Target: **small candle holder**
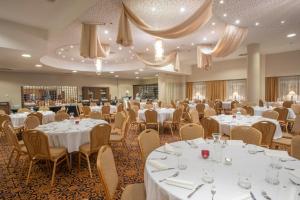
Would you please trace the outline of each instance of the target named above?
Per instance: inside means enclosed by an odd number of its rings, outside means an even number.
[[[224,163],[226,165],[232,165],[232,159],[231,158],[227,158],[226,156]]]
[[[208,158],[210,154],[209,150],[201,150],[201,155],[203,159],[207,159]]]

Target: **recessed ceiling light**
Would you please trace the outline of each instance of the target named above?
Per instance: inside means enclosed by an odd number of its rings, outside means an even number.
[[[81,60],[82,63],[86,62],[84,61],[86,60]]]
[[[122,50],[122,47],[120,46],[117,48],[120,50]]]
[[[136,79],[139,79],[139,77],[136,77]]]
[[[98,72],[98,73],[95,74],[98,76],[100,76],[102,74]]]
[[[71,72],[76,73],[77,73],[77,70],[74,70]]]
[[[109,73],[113,74],[115,72],[112,71]]]
[[[66,56],[64,55],[62,55],[62,58],[66,58]]]
[[[59,51],[58,54],[59,55],[61,55],[63,53]]]
[[[240,24],[240,20],[238,18],[236,21],[235,19],[235,24]]]
[[[281,24],[284,24],[286,22],[283,20],[282,19]]]
[[[153,7],[151,9],[152,12],[156,11],[156,9],[157,8]]]
[[[139,69],[140,72],[144,71],[144,69],[140,68],[142,69]]]
[[[72,58],[70,58],[71,61],[75,61],[74,60],[73,56]]]
[[[132,53],[132,51],[130,50],[127,52]]]
[[[220,0],[219,2],[220,4],[224,4],[224,0]]]
[[[181,13],[185,12],[185,8],[183,7],[181,7],[180,10]]]
[[[108,30],[104,30],[104,33],[107,34],[110,32]]]
[[[215,31],[213,30],[212,29],[211,34],[215,34]]]
[[[139,72],[134,72],[135,74],[139,74]]]
[[[191,45],[194,46],[194,43],[192,41]]]
[[[261,23],[257,22],[256,21],[255,26],[259,26],[260,24]]]
[[[203,41],[207,41],[207,38],[205,37],[203,37]]]
[[[181,47],[179,46],[175,47],[178,49]]]
[[[157,77],[160,75],[158,74],[154,75]]]
[[[146,51],[149,51],[149,48],[146,48]]]
[[[290,33],[289,35],[288,33],[286,37],[288,38],[291,38],[296,36],[296,33]]]
[[[64,51],[64,48],[59,49],[62,51]]]
[[[116,78],[120,77],[118,76],[120,75],[115,75]]]
[[[72,45],[70,45],[71,50],[73,48],[75,47]]]
[[[22,57],[27,58],[31,58],[31,55],[29,54],[22,54]]]
[[[212,26],[215,26],[217,24],[214,22],[212,22]]]
[[[134,48],[134,46],[131,46],[132,51]]]
[[[227,13],[225,13],[224,12],[223,17],[227,17]]]
[[[112,38],[107,39],[110,41],[112,41]]]
[[[34,66],[39,68],[43,66],[44,65],[38,64],[37,64]]]

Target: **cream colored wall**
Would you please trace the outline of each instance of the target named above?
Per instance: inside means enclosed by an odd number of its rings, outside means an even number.
[[[22,73],[12,72],[0,72],[0,101],[9,101],[13,105],[21,105],[21,86],[25,85],[40,86],[38,85],[53,86],[61,85],[70,86],[78,86],[79,88],[78,94],[81,94],[81,86],[93,86],[110,87],[110,95],[120,97],[125,95],[126,90],[128,90],[130,95],[132,95],[133,89],[132,85],[137,84],[137,81],[133,80],[119,79],[121,80],[104,78],[93,76],[88,76],[76,74],[67,75],[45,74]]]

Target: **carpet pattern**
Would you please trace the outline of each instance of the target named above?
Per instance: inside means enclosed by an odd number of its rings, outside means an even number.
[[[6,166],[11,149],[8,145],[5,137],[0,136],[0,200],[17,199],[28,200],[37,199],[41,199],[45,200],[50,199],[58,199],[62,200],[66,199],[71,200],[76,199],[81,199],[100,200],[104,199],[102,189],[96,167],[96,154],[91,159],[91,163],[93,178],[90,178],[86,162],[82,160],[81,169],[78,173],[77,163],[78,165],[77,154],[72,155],[72,170],[69,172],[65,163],[58,166],[56,173],[55,183],[53,187],[50,186],[51,173],[45,163],[37,163],[33,168],[30,181],[28,185],[25,184],[29,164],[24,157],[19,161],[19,165],[14,169],[15,161],[8,170]],[[137,139],[137,134],[133,131],[129,131],[127,138],[128,153],[121,145],[115,143],[112,147],[115,159],[121,187],[125,187],[127,184],[143,182],[143,175],[142,164]],[[176,141],[179,139],[178,134],[176,134],[172,137],[166,129],[166,133],[160,134],[161,143]],[[116,195],[116,199],[120,199],[121,193],[121,189],[119,188]]]

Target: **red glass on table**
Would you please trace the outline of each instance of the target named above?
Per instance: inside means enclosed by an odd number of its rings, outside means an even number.
[[[75,123],[77,126],[79,124],[80,120],[76,120]]]
[[[203,159],[207,159],[209,156],[209,152],[210,154],[209,150],[201,150],[201,154]]]

